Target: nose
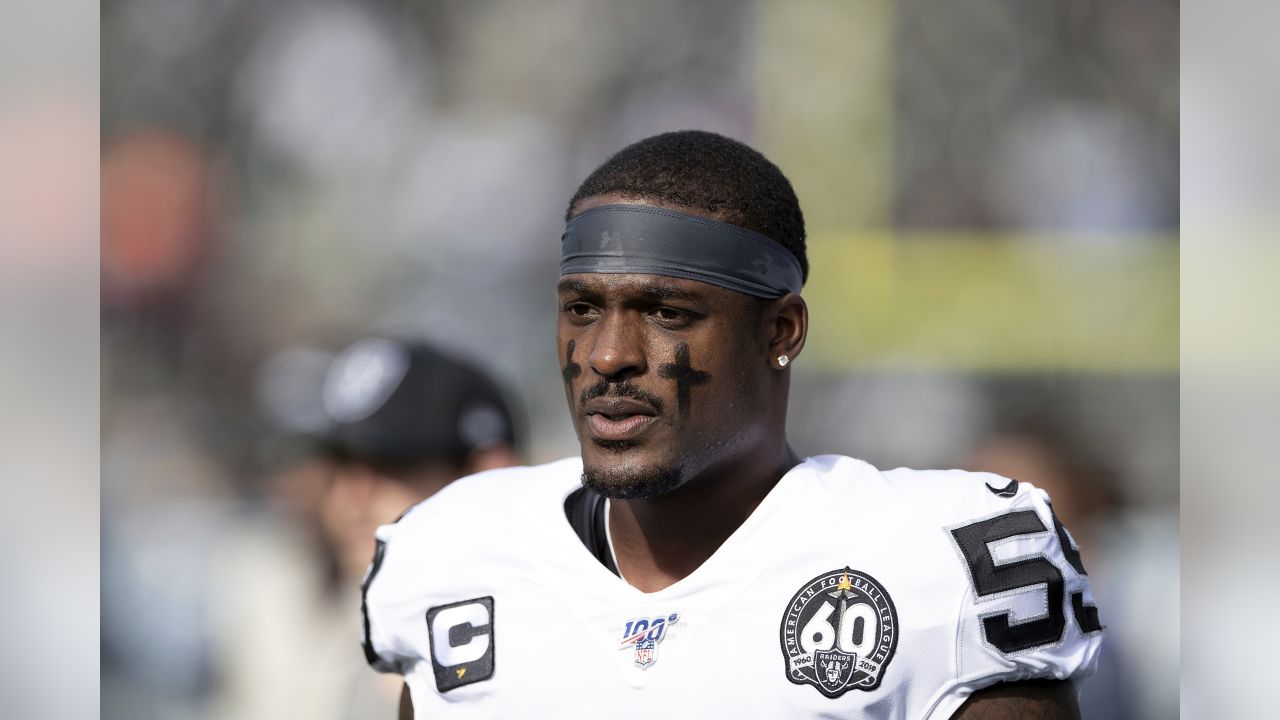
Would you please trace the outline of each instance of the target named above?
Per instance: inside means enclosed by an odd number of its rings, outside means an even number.
[[[608,313],[596,323],[594,335],[594,345],[588,359],[589,365],[596,374],[609,379],[622,380],[644,373],[647,368],[643,340],[643,331],[638,325],[639,321],[620,313]]]

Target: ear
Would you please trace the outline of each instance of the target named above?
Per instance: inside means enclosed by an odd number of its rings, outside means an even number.
[[[768,362],[775,370],[786,367],[797,358],[803,349],[807,335],[808,319],[807,306],[804,300],[798,294],[791,293],[771,302],[765,316],[765,329],[768,346]],[[779,360],[785,356],[786,360]]]

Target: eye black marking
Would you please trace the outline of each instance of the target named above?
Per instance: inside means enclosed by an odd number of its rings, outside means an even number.
[[[691,367],[688,343],[682,343],[677,346],[674,363],[663,364],[658,371],[660,377],[675,380],[677,388],[677,403],[682,416],[687,416],[689,412],[692,387],[710,382],[710,376],[707,372],[697,370]]]
[[[581,374],[581,366],[572,359],[576,348],[576,340],[570,339],[567,344],[566,351],[566,364],[562,371],[562,378],[565,383],[569,383],[575,378]]]

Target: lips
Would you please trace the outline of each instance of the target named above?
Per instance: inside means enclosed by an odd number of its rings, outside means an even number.
[[[658,414],[652,406],[642,402],[625,398],[597,398],[588,402],[584,408],[586,415],[586,426],[594,439],[612,441],[622,441],[635,439],[651,426],[657,420]]]

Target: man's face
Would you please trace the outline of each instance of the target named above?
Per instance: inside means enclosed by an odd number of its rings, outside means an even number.
[[[768,374],[767,337],[761,328],[759,300],[698,281],[643,274],[582,274],[564,275],[559,284],[558,349],[569,408],[582,450],[585,483],[608,496],[624,498],[661,496],[706,470],[726,466],[745,457],[767,433],[762,388]]]

